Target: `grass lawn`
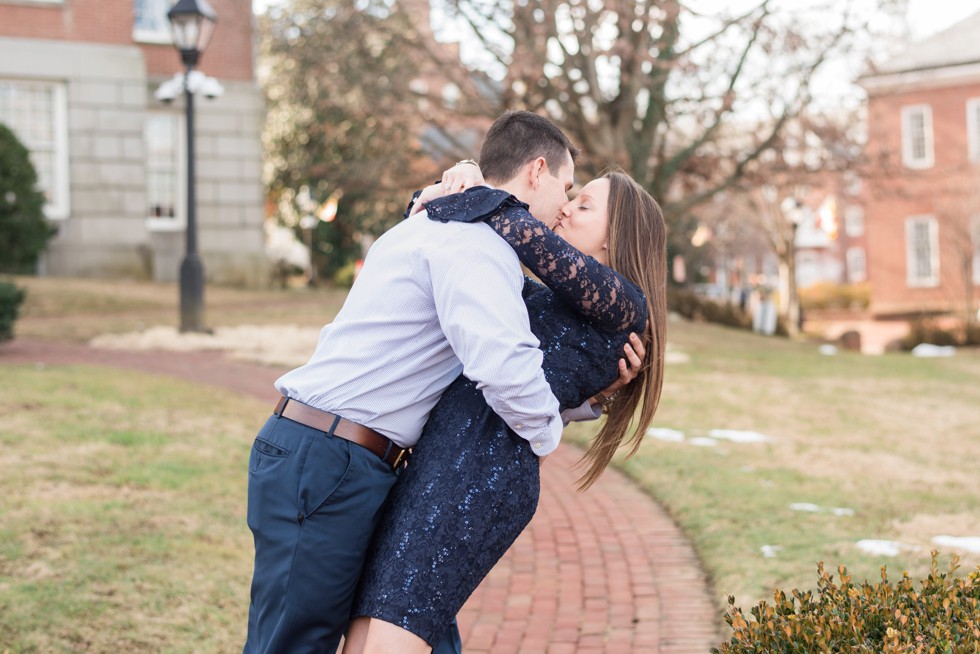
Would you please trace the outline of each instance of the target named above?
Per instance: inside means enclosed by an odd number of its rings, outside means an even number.
[[[27,297],[21,308],[21,319],[15,324],[15,334],[19,337],[83,342],[101,334],[139,331],[144,328],[159,325],[176,327],[179,322],[177,285],[117,280],[17,277],[12,281],[27,291]],[[205,290],[205,323],[210,327],[218,327],[240,325],[294,324],[304,326],[320,326],[339,311],[347,292],[343,290],[320,290],[298,289],[283,291],[246,291],[209,286]]]
[[[251,566],[251,540],[245,524],[245,490],[248,452],[254,432],[268,411],[265,404],[215,389],[142,374],[85,367],[0,366],[4,390],[0,403],[0,444],[0,652],[233,652],[243,645]]]
[[[947,359],[921,359],[899,354],[872,357],[850,354],[821,356],[814,345],[774,339],[714,326],[672,322],[668,342],[691,357],[689,363],[668,365],[662,400],[654,425],[683,432],[684,441],[674,442],[647,437],[638,455],[624,464],[624,469],[669,510],[694,542],[712,578],[719,600],[732,593],[743,608],[770,597],[773,588],[816,588],[816,562],[825,561],[829,571],[844,563],[855,579],[879,580],[880,566],[887,565],[890,577],[898,579],[905,570],[916,580],[927,576],[932,548],[940,550],[942,563],[949,562],[951,550],[931,544],[934,536],[980,537],[980,352],[964,350]],[[742,443],[717,440],[714,447],[698,446],[713,428],[755,431],[771,438],[770,442]],[[893,557],[864,554],[855,544],[862,539],[888,539],[912,547]],[[980,555],[963,553],[963,568],[980,566]],[[575,439],[587,439],[586,428],[576,427]],[[790,508],[795,504],[810,504],[810,511]]]
[[[892,576],[926,576],[934,536],[980,537],[980,352],[962,350],[949,359],[918,359],[899,354],[821,356],[814,346],[706,325],[670,322],[668,341],[691,361],[669,365],[656,426],[683,432],[683,442],[649,439],[623,468],[672,513],[696,546],[713,581],[720,608],[729,593],[746,609],[776,588],[816,587],[816,561],[847,565],[854,578],[876,580],[884,563]],[[39,369],[4,365],[0,355],[2,470],[0,489],[0,652],[99,651],[234,651],[242,641],[252,550],[244,520],[246,462],[250,441],[268,406],[219,391],[143,375],[78,368]],[[174,285],[76,280],[16,279],[30,293],[15,333],[24,337],[75,340],[177,321]],[[207,324],[323,324],[339,307],[344,294],[334,291],[248,292],[208,288]],[[911,547],[892,557],[863,554],[855,545],[861,539],[891,539]],[[772,440],[753,443],[699,440],[715,429],[755,430]],[[567,438],[584,442],[595,424],[570,427]],[[980,554],[963,556],[964,567],[980,566]],[[796,503],[815,505],[816,511],[793,510]],[[940,547],[944,563],[952,550]]]

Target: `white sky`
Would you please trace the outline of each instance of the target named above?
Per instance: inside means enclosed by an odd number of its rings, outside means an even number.
[[[939,31],[968,16],[980,11],[980,0],[908,0],[909,6],[909,22],[912,29],[912,33],[915,38],[922,38]],[[262,13],[270,6],[283,3],[285,0],[253,0],[253,8],[256,13]]]
[[[909,0],[909,23],[914,37],[919,39],[937,32],[968,16],[980,11],[980,0]]]

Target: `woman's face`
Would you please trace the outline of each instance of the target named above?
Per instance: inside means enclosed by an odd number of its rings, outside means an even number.
[[[607,178],[600,178],[591,181],[582,188],[574,199],[565,204],[560,213],[554,231],[575,248],[587,255],[591,256],[603,264],[608,265],[608,243],[609,221],[608,206],[610,183]]]

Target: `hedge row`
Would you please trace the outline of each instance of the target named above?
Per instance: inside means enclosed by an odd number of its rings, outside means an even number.
[[[716,654],[757,654],[777,652],[786,654],[837,653],[927,654],[974,654],[980,651],[980,567],[965,577],[956,577],[957,561],[955,556],[947,574],[939,572],[937,553],[933,552],[931,573],[917,587],[906,574],[894,585],[888,581],[885,566],[881,570],[881,582],[855,584],[842,565],[839,569],[839,583],[824,570],[823,564],[818,564],[818,589],[816,598],[810,591],[793,590],[789,598],[781,591],[775,592],[773,604],[762,602],[749,610],[753,620],[747,619],[731,597],[725,619],[734,631],[731,640],[710,651]]]

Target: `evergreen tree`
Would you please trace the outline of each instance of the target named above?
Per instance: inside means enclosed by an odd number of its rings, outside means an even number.
[[[37,175],[26,148],[9,128],[0,123],[0,273],[32,273],[40,255],[54,231],[47,222],[43,212],[44,196],[37,187]]]

